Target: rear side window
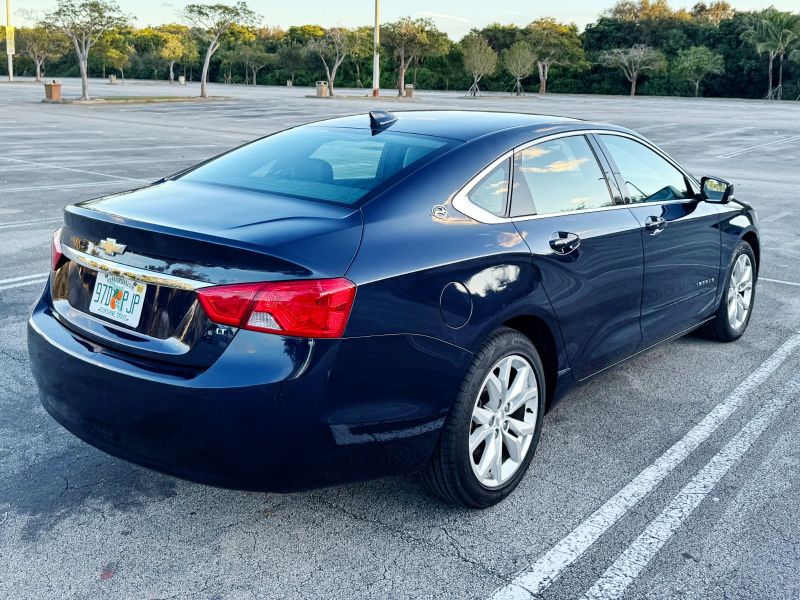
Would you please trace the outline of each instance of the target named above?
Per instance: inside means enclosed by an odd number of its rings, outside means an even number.
[[[637,203],[676,200],[692,198],[692,194],[682,173],[660,155],[638,142],[621,136],[603,134],[599,136],[616,164],[626,184],[630,202]]]
[[[302,127],[278,133],[233,151],[183,175],[182,180],[235,187],[255,191],[310,199],[346,205],[355,205],[369,193],[402,177],[409,171],[430,161],[451,147],[455,142],[438,138],[385,131],[375,135],[369,130],[315,127]]]
[[[512,193],[512,217],[536,214],[554,214],[578,210],[593,209],[611,206],[613,202],[607,183],[595,156],[584,136],[569,136],[534,145],[516,153],[514,160],[514,185]]]
[[[496,167],[477,184],[467,195],[471,203],[497,216],[505,216],[509,189],[510,159],[504,161]]]

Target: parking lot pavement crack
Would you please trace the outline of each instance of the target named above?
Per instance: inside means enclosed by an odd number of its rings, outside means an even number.
[[[451,546],[460,560],[479,568],[483,573],[492,577],[497,580],[497,582],[501,581],[508,576],[508,573],[501,573],[489,567],[480,561],[467,555],[465,549],[461,546],[456,537],[451,534],[446,528],[442,527],[441,530],[450,541]]]
[[[27,358],[18,355],[14,355],[4,350],[0,350],[0,356],[8,359],[18,363],[18,364],[22,364],[27,366]]]
[[[414,535],[405,530],[393,526],[385,522],[363,516],[335,503],[319,498],[318,500],[324,505],[337,511],[352,519],[376,526],[392,534],[400,537],[405,541],[425,546],[438,553],[442,553],[441,548],[432,543],[428,540]],[[487,574],[499,580],[504,576],[500,573],[495,571],[479,561],[466,555],[462,547],[458,544],[456,540],[446,529],[442,528],[443,533],[451,540],[451,546],[455,552],[455,557],[460,561],[479,568]]]

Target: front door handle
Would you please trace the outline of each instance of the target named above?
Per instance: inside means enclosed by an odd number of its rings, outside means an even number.
[[[657,235],[661,233],[665,228],[668,222],[663,217],[649,216],[645,222],[645,228],[653,233],[650,235]]]
[[[580,238],[577,234],[566,232],[555,232],[551,234],[549,243],[551,248],[557,253],[563,255],[568,254],[577,249],[581,242]]]

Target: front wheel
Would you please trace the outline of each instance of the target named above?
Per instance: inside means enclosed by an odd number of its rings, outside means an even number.
[[[440,441],[430,464],[423,473],[423,480],[430,489],[445,500],[475,508],[484,508],[497,503],[513,491],[526,472],[539,440],[545,404],[544,371],[536,349],[529,339],[516,330],[501,328],[493,333],[484,344],[467,374],[451,411],[442,430]]]
[[[713,319],[705,326],[704,331],[708,337],[725,342],[737,340],[745,331],[749,322],[755,297],[757,274],[754,252],[747,242],[741,240],[735,250],[726,277],[725,285],[720,305]]]

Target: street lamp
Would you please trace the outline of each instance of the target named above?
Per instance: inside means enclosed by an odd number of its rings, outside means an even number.
[[[6,0],[6,43],[7,51],[8,73],[8,80],[13,82],[13,55],[15,50],[14,39],[14,31],[11,25],[11,19],[10,0]]]
[[[380,91],[380,25],[379,20],[380,4],[380,0],[375,0],[374,40],[373,57],[373,96],[378,98]]]

